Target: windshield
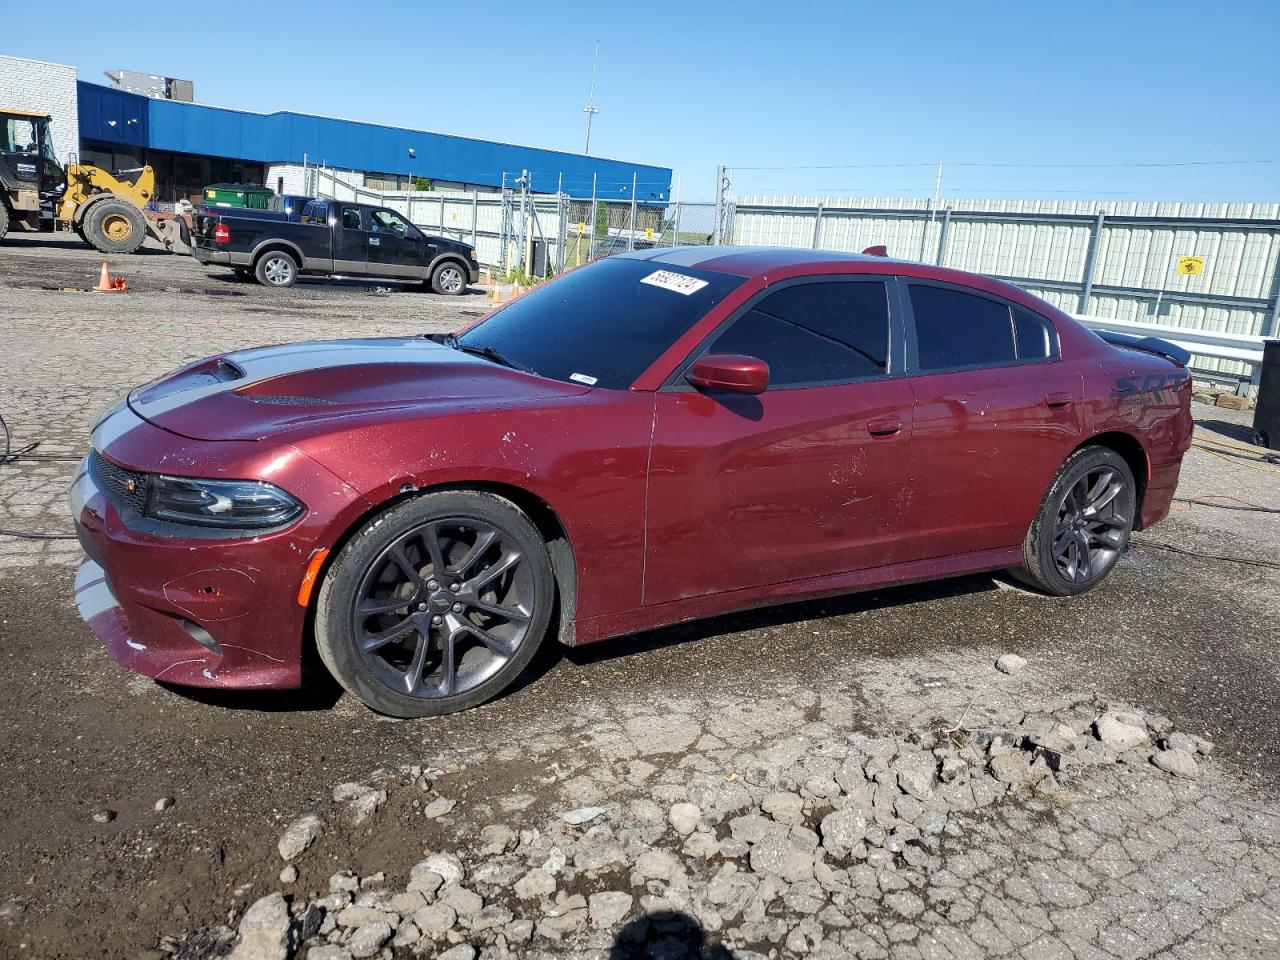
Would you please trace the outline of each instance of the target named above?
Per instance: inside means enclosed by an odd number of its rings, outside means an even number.
[[[744,281],[742,277],[627,258],[610,258],[582,267],[524,295],[457,339],[458,345],[473,351],[485,349],[543,377],[623,390],[700,318]]]

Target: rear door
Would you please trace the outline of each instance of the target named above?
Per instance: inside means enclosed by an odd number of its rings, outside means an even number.
[[[361,275],[368,272],[368,244],[369,232],[362,207],[356,204],[334,203],[331,207],[333,272],[339,274]]]
[[[901,372],[901,328],[891,306],[892,278],[830,277],[794,281],[767,288],[722,325],[656,397],[648,502],[644,600],[646,604],[828,575],[894,562],[897,518],[906,474],[906,446],[912,431],[912,394]],[[705,352],[745,354],[766,360],[770,368],[770,387],[760,396],[700,392],[682,378],[689,365]]]
[[[914,428],[909,459],[910,495],[899,532],[903,560],[915,560],[1020,546],[1054,473],[1081,438],[1082,376],[1060,359],[1057,332],[1050,320],[1021,306],[967,287],[913,279],[901,281],[908,322],[909,381],[915,401]]]
[[[419,230],[394,211],[383,208],[373,208],[368,211],[369,243],[369,272],[380,276],[421,279],[426,276],[428,257],[427,240]]]

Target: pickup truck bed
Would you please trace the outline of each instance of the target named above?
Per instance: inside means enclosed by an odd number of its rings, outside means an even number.
[[[246,210],[229,213],[217,208],[204,208],[193,217],[193,255],[205,265],[229,265],[241,276],[252,276],[269,287],[289,287],[301,276],[348,276],[427,282],[438,293],[453,295],[464,293],[468,283],[477,282],[479,270],[474,247],[451,239],[427,235],[388,208],[341,201],[311,201],[296,220],[272,216],[245,216]]]

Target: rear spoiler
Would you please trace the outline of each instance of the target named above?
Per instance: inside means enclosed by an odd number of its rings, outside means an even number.
[[[1094,332],[1106,342],[1119,346],[1138,350],[1162,356],[1185,368],[1189,363],[1192,354],[1185,349],[1171,342],[1154,337],[1133,335],[1116,332],[1095,330]]]

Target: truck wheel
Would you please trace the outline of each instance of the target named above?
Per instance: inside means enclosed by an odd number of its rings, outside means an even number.
[[[82,223],[83,232],[87,241],[101,253],[124,254],[135,252],[144,242],[147,234],[145,219],[141,210],[132,204],[120,199],[101,200],[92,207]]]
[[[467,271],[457,263],[450,261],[442,264],[434,271],[431,280],[431,287],[435,293],[443,295],[459,295],[465,292],[468,280]]]
[[[4,203],[0,202],[0,241],[6,236],[9,226],[9,216],[7,208]]]
[[[255,268],[255,275],[259,283],[269,287],[282,288],[292,286],[296,281],[298,274],[298,264],[290,254],[284,251],[270,251],[260,257]]]

